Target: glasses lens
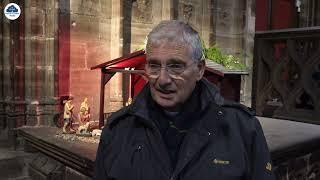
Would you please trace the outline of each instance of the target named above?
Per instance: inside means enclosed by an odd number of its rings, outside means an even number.
[[[179,75],[185,71],[185,65],[181,64],[169,64],[168,66],[167,64],[167,69],[169,74],[174,75]]]
[[[187,66],[184,64],[168,64],[165,68],[169,76],[173,78],[179,78],[182,73],[190,66],[193,64],[193,62],[191,65]],[[160,64],[148,63],[146,65],[146,72],[150,78],[157,78],[160,74],[160,72],[162,68]]]
[[[148,63],[147,65],[146,63],[146,67],[145,70],[146,68],[146,73],[150,76],[158,76],[161,69],[161,65],[157,64]]]

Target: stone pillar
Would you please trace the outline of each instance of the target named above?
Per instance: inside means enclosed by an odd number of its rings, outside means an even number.
[[[2,97],[3,102],[2,103],[2,108],[3,112],[2,119],[3,120],[5,125],[5,129],[3,131],[2,140],[7,141],[8,141],[9,137],[8,138],[9,133],[8,110],[9,110],[8,105],[10,101],[11,101],[13,96],[12,85],[12,81],[11,77],[12,73],[12,65],[10,57],[10,50],[11,45],[10,34],[10,20],[9,20],[3,16],[1,24],[2,28],[2,53],[0,54],[2,58],[2,68],[3,66],[2,73],[2,84],[3,88]],[[2,2],[3,7],[5,7],[9,2],[10,1],[6,0]],[[9,144],[12,145],[12,142]],[[0,13],[3,14],[3,12]]]
[[[25,4],[24,15],[25,13],[25,97],[26,101],[31,101],[32,96],[32,92],[34,92],[34,88],[32,85],[32,77],[33,69],[32,65],[34,60],[32,57],[31,42],[32,40],[31,35],[32,37],[31,30],[31,1],[26,1]]]
[[[162,1],[148,0],[139,0],[132,3],[132,7],[131,30],[131,50],[132,52],[138,49],[142,49],[146,47],[144,47],[147,34],[152,30],[152,28],[162,20],[162,18],[159,14],[163,13],[161,8],[158,8],[162,6]],[[126,11],[128,10],[123,10]]]
[[[55,76],[55,62],[58,61],[58,51],[57,47],[58,39],[58,9],[56,5],[58,2],[58,0],[52,0],[50,1],[46,1],[46,5],[44,11],[46,15],[45,18],[45,26],[44,35],[45,39],[44,46],[45,44],[44,54],[43,79],[42,83],[44,88],[43,88],[41,101],[43,104],[42,117],[44,120],[44,125],[53,126],[53,118],[57,112],[57,103],[58,105],[57,99],[55,96],[55,91],[57,90],[55,84],[56,81]]]
[[[173,15],[173,0],[162,0],[162,20],[168,20],[172,19]]]
[[[24,76],[25,66],[24,68],[25,61],[24,54],[25,56],[24,47],[24,21],[25,23],[24,15],[22,12],[19,18],[11,22],[11,26],[10,30],[11,34],[11,60],[13,64],[13,73],[12,71],[13,76],[12,81],[13,85],[12,88],[13,94],[13,98],[10,104],[10,109],[8,114],[8,118],[9,136],[10,141],[14,143],[14,145],[20,145],[21,139],[16,139],[16,132],[15,128],[23,126],[26,122],[25,113],[26,106],[24,89],[25,87]],[[17,3],[21,9],[24,9],[24,1],[18,1]]]
[[[244,34],[244,22],[245,4],[245,0],[233,1],[235,0],[217,0],[215,4],[214,10],[215,14],[215,24],[216,22],[215,30],[215,43],[227,53],[233,54],[235,55],[239,55],[243,53],[243,49],[242,42]]]
[[[111,6],[111,27],[110,54],[110,58],[113,59],[117,58],[121,56],[122,56],[122,20],[121,21],[122,13],[122,0],[121,1],[117,0],[112,0]],[[110,89],[108,93],[109,93],[110,99],[109,105],[106,105],[107,112],[112,112],[116,111],[122,107],[123,105],[123,92],[122,90],[123,76],[121,73],[117,73],[110,81]]]
[[[252,92],[252,73],[253,61],[254,45],[255,25],[255,0],[246,0],[245,22],[243,41],[243,50],[244,54],[243,56],[245,65],[248,68],[249,74],[248,76],[242,76],[240,102],[250,107],[251,107],[252,100],[251,96]]]
[[[25,90],[25,94],[27,106],[26,114],[27,120],[27,125],[40,125],[53,126],[53,116],[57,113],[56,110],[55,89],[55,62],[58,54],[57,49],[57,18],[58,20],[57,11],[58,13],[57,4],[57,0],[51,1],[39,1],[32,0],[26,1],[25,8],[25,83],[26,81]]]
[[[37,62],[42,57],[39,51],[40,42],[42,39],[40,34],[42,29],[41,24],[45,22],[39,22],[42,14],[41,13],[41,8],[36,6],[35,1],[31,0],[26,2],[25,7],[25,62],[25,96],[27,104],[27,109],[26,113],[27,125],[40,125],[39,102],[39,88],[36,86],[39,85],[39,80],[37,79],[39,76],[39,66],[37,66]],[[39,31],[39,34],[36,32]]]
[[[5,21],[4,23],[5,18],[2,12],[0,15],[0,57],[0,99],[0,141],[3,139],[7,139],[7,133],[6,131],[7,127],[5,110],[4,93],[4,47],[4,29]],[[2,9],[5,7],[5,4],[2,0],[0,3],[1,10]]]
[[[34,11],[35,7],[31,8],[31,4],[32,0],[25,2],[25,7],[24,11],[25,15],[25,99],[27,103],[27,109],[26,113],[27,125],[33,125],[37,124],[36,119],[36,114],[34,110],[31,109],[36,109],[34,106],[35,102],[36,104],[34,95],[36,90],[34,85],[35,75],[35,71],[36,67],[35,63],[34,48],[31,46],[35,43],[35,39],[31,31],[31,27],[32,19],[31,19],[33,11]]]
[[[204,0],[200,1],[192,0],[174,0],[174,13],[176,17],[177,15],[177,19],[182,20],[190,24],[197,31],[198,31],[202,39],[207,47],[210,45],[210,34],[213,30],[211,21],[213,17],[212,16],[212,4],[211,0]]]
[[[24,52],[23,48],[24,34],[24,16],[23,12],[17,20],[11,21],[4,17],[2,17],[2,47],[1,45],[2,53],[1,52],[2,59],[2,85],[3,87],[1,107],[2,120],[6,127],[4,131],[7,135],[6,140],[10,141],[6,145],[14,145],[16,141],[14,128],[24,125],[25,121],[25,113],[24,90],[24,83],[23,79],[24,73]],[[22,2],[17,3],[22,10],[24,7],[24,3]],[[10,1],[3,1],[2,4],[4,8]]]
[[[211,27],[211,23],[212,15],[211,17],[212,9],[211,0],[203,0],[202,9],[201,29],[201,30],[200,34],[207,48],[208,47],[210,46],[210,37]]]
[[[11,99],[13,95],[12,89],[11,86],[12,88],[11,76],[11,69],[10,52],[10,43],[11,45],[10,36],[10,20],[6,19],[8,18],[3,17],[1,25],[2,25],[2,32],[3,36],[2,47],[3,50],[1,55],[3,60],[3,64],[2,62],[3,68],[3,72],[2,76],[3,82],[3,99],[5,102],[3,103],[5,103]],[[10,2],[7,0],[3,2],[3,6]]]
[[[54,75],[54,65],[57,55],[56,49],[58,24],[57,23],[57,9],[55,6],[56,2],[57,1],[53,0],[51,1],[47,1],[45,9],[46,17],[45,16],[46,25],[44,35],[45,33],[45,54],[44,65],[45,63],[44,72],[44,87],[46,88],[44,92],[43,93],[43,97],[47,98],[46,99],[54,97],[54,80],[55,82]]]
[[[121,27],[122,20],[121,22],[122,12],[122,5],[121,1],[117,0],[112,0],[111,6],[111,41],[110,48],[111,56],[110,54],[111,59],[118,58],[122,54],[121,50],[122,45],[121,38],[121,33],[122,25]]]

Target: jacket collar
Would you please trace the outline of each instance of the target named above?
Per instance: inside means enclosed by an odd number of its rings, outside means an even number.
[[[149,84],[146,84],[146,85],[139,94],[134,101],[129,107],[129,113],[136,116],[140,117],[139,119],[145,124],[150,126],[154,126],[154,122],[152,120],[151,115],[152,111],[150,107],[152,106],[152,103],[155,103],[152,98],[150,92],[150,88]],[[207,108],[209,104],[213,102],[215,104],[219,106],[223,105],[224,101],[223,97],[221,96],[217,87],[213,84],[212,84],[207,80],[203,78],[197,84],[195,90],[197,87],[200,91],[200,112],[202,112]]]

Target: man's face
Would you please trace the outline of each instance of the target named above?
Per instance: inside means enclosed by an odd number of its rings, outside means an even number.
[[[191,55],[190,50],[188,46],[182,45],[172,42],[164,41],[161,45],[153,46],[151,43],[147,56],[147,64],[151,64],[162,65],[158,77],[149,77],[150,88],[152,97],[155,101],[158,104],[167,110],[172,111],[179,111],[181,107],[191,94],[195,87],[197,81],[201,79],[203,75],[205,66],[204,62],[196,63],[191,59]],[[182,73],[177,76],[172,76],[168,71],[168,66],[174,67],[177,65],[183,65],[184,69]]]

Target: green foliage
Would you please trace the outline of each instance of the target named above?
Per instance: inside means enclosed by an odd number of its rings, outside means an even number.
[[[219,48],[215,45],[208,48],[206,48],[206,47],[203,40],[201,38],[202,45],[204,50],[204,54],[205,58],[213,61],[222,65],[228,69],[245,70],[246,70],[246,66],[245,65],[241,63],[239,58],[233,55],[228,54],[224,54],[220,48]],[[136,47],[135,51],[142,50],[146,48],[147,39],[145,39],[144,43],[137,48]]]
[[[246,68],[246,66],[245,65],[241,63],[239,58],[233,55],[224,54],[217,46],[211,46],[213,47],[205,48],[204,46],[204,52],[205,58],[211,60],[224,66],[229,69],[245,70]]]

